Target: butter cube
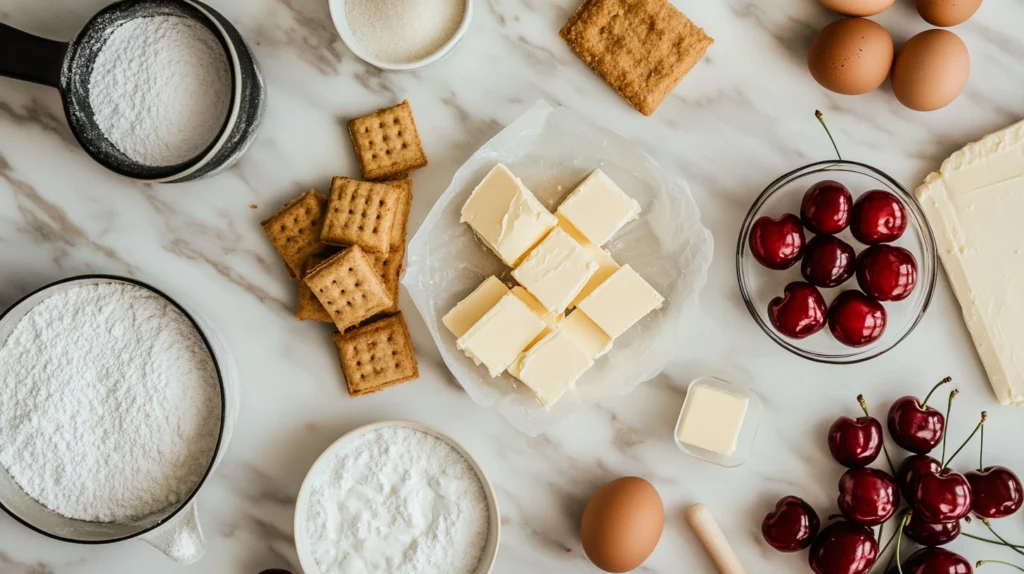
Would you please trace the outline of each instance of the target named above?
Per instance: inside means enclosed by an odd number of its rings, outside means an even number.
[[[611,275],[621,267],[612,257],[609,252],[597,246],[584,236],[560,213],[556,213],[559,227],[579,243],[587,253],[598,265],[598,269],[570,304],[570,308],[576,306]]]
[[[546,326],[525,349],[528,350],[532,347],[551,331],[564,318],[564,314],[552,312],[547,309],[531,294],[527,290],[520,286],[516,286],[512,288],[512,292],[524,302],[540,319],[546,323]]]
[[[499,164],[491,170],[474,190],[461,210],[461,222],[467,223],[489,248],[493,251],[511,268],[558,223],[556,219],[506,166]]]
[[[749,399],[712,386],[697,384],[692,387],[686,401],[686,410],[682,415],[677,434],[680,442],[725,456],[730,456],[735,452],[739,435],[741,431],[748,407]]]
[[[457,346],[476,362],[487,367],[492,378],[500,376],[516,359],[527,346],[545,327],[545,323],[532,312],[526,304],[510,292],[505,295],[472,326],[457,342]]]
[[[613,346],[613,339],[580,309],[576,309],[567,316],[559,325],[559,329],[566,333],[573,342],[589,356],[593,361],[610,351]]]
[[[558,313],[564,311],[597,270],[598,265],[575,240],[557,226],[523,261],[512,273],[513,277],[541,302],[546,309]]]
[[[639,203],[624,192],[600,169],[595,169],[564,201],[557,211],[596,246],[603,245],[625,224],[638,218],[641,209]]]
[[[442,318],[444,325],[458,338],[465,334],[488,311],[495,306],[498,301],[510,291],[501,281],[494,276],[490,276],[469,295],[459,303]]]
[[[559,328],[555,328],[532,348],[521,355],[510,369],[510,373],[529,387],[534,393],[541,404],[548,406],[555,404],[570,387],[593,365],[593,361],[586,352],[579,348],[565,332]]]
[[[617,338],[650,312],[661,307],[665,299],[627,264],[600,285],[587,297],[580,302],[578,308],[582,310],[603,330],[613,338]]]

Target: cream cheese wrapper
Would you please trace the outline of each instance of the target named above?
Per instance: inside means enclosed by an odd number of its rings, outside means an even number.
[[[624,394],[660,373],[668,362],[679,355],[680,343],[697,310],[698,293],[705,284],[714,249],[711,234],[701,223],[699,211],[686,183],[661,168],[635,143],[576,112],[539,102],[477,151],[460,168],[409,244],[407,266],[403,282],[433,337],[448,368],[477,404],[495,409],[521,431],[532,436],[544,432],[573,414],[607,397]],[[551,408],[544,408],[529,389],[508,374],[493,379],[458,348],[456,341],[441,319],[489,276],[508,278],[511,269],[484,246],[467,223],[460,223],[462,208],[483,178],[498,164],[504,164],[529,189],[550,213],[598,167],[642,208],[638,219],[625,224],[603,247],[619,265],[629,265],[665,298],[665,303],[617,338],[611,351],[600,358]]]

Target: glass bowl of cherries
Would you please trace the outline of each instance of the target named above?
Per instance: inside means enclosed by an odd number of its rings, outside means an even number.
[[[868,165],[844,160],[829,160],[808,165],[779,177],[759,195],[745,218],[738,241],[736,263],[741,296],[755,321],[773,341],[796,355],[822,363],[845,364],[870,360],[892,349],[912,332],[930,304],[936,278],[937,257],[934,236],[915,197],[890,176]]]

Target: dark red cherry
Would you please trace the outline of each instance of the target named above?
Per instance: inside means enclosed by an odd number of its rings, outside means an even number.
[[[858,257],[856,274],[859,285],[866,294],[881,301],[899,301],[907,298],[915,289],[917,278],[917,262],[912,253],[904,248],[884,244],[867,247]]]
[[[818,183],[809,188],[803,198],[801,208],[801,219],[805,227],[813,233],[818,234],[837,234],[848,227],[853,200],[849,190],[842,184],[831,180],[827,180]]]
[[[802,499],[794,496],[787,496],[778,501],[773,512],[766,515],[762,523],[762,533],[767,543],[777,550],[784,552],[794,552],[808,548],[820,529],[820,519],[812,507]]]
[[[1015,514],[1021,507],[1024,502],[1024,489],[1020,480],[1014,472],[1005,467],[999,466],[990,466],[981,471],[974,470],[964,474],[970,484],[973,498],[972,510],[980,516],[991,519],[1002,518]]]
[[[841,513],[850,521],[863,526],[872,527],[885,522],[894,515],[899,506],[900,500],[899,491],[893,479],[885,472],[871,468],[855,468],[848,471],[840,478],[838,504]]]
[[[941,465],[939,461],[927,455],[912,455],[903,461],[898,470],[897,477],[897,483],[907,503],[913,506],[916,502],[914,498],[918,483],[921,477],[928,474],[935,474],[939,473],[941,469]]]
[[[882,451],[883,439],[882,424],[876,419],[869,416],[861,417],[855,420],[845,416],[837,419],[831,426],[828,433],[828,444],[830,452],[835,460],[840,464],[849,468],[858,468],[866,466],[874,462]]]
[[[973,501],[971,486],[964,475],[954,472],[947,468],[937,474],[926,474],[919,479],[915,495],[915,514],[919,514],[921,518],[928,522],[937,523],[959,521],[970,513]]]
[[[801,274],[812,285],[829,288],[838,286],[850,279],[856,270],[856,253],[853,247],[833,235],[817,235],[807,242],[801,266]]]
[[[974,574],[970,563],[962,556],[941,548],[922,548],[910,556],[902,565],[903,574]]]
[[[888,429],[894,442],[905,450],[918,454],[927,454],[940,444],[943,438],[945,430],[945,418],[943,414],[929,405],[923,407],[918,398],[911,396],[904,396],[893,402],[888,413],[887,420]]]
[[[820,292],[813,286],[803,282],[793,282],[786,286],[783,296],[774,298],[768,305],[768,313],[771,324],[782,334],[793,339],[801,339],[809,336],[823,329],[826,323],[826,303]]]
[[[879,339],[884,332],[887,321],[887,314],[883,306],[877,301],[865,295],[859,291],[852,290],[840,293],[832,303],[828,312],[828,325],[833,335],[840,343],[852,347],[860,347],[865,346]]]
[[[940,546],[948,543],[956,539],[961,534],[961,525],[959,521],[955,521],[944,523],[930,523],[925,520],[918,514],[913,514],[910,521],[905,527],[904,532],[909,538],[924,546]]]
[[[803,227],[798,216],[791,214],[786,214],[778,219],[773,219],[767,216],[763,216],[756,220],[752,226],[749,238],[749,246],[755,259],[765,267],[776,270],[782,270],[787,269],[797,262],[802,255],[804,247]]]
[[[878,545],[872,531],[866,527],[845,521],[837,521],[826,527],[812,543],[808,559],[810,567],[815,574],[866,574],[875,563],[878,553]]]
[[[850,228],[853,235],[858,241],[870,245],[893,242],[902,236],[907,226],[907,216],[905,207],[897,197],[888,191],[874,190],[863,194],[853,205]]]

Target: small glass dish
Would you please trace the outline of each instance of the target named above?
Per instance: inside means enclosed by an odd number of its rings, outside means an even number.
[[[759,396],[751,389],[714,377],[707,376],[696,379],[690,383],[672,436],[680,450],[693,457],[724,467],[730,468],[742,465],[750,455],[763,414],[763,407]],[[688,408],[692,406],[690,400],[693,395],[692,390],[698,386],[704,386],[724,391],[748,399],[747,407],[737,439],[735,450],[727,456],[682,442],[679,438],[679,432]]]
[[[768,186],[753,203],[743,223],[737,244],[736,269],[741,295],[753,319],[770,338],[786,350],[809,360],[831,364],[850,364],[870,360],[892,349],[911,333],[923,317],[932,298],[937,274],[937,253],[933,233],[921,208],[913,194],[888,175],[870,166],[852,161],[832,160],[810,164],[782,176]],[[786,284],[802,280],[799,263],[784,271],[771,270],[758,263],[751,253],[749,239],[753,223],[762,216],[779,217],[787,213],[799,214],[803,196],[809,187],[823,180],[839,181],[849,189],[855,202],[863,193],[878,189],[891,192],[902,201],[908,216],[907,231],[894,244],[910,251],[918,262],[917,286],[906,300],[883,303],[888,319],[885,331],[879,339],[863,347],[848,347],[836,340],[826,328],[804,339],[791,339],[778,332],[769,321],[768,304],[774,298],[782,295]],[[828,305],[842,290],[859,289],[857,279],[853,278],[841,286],[829,289],[820,289]],[[846,230],[836,236],[860,252],[865,248]],[[811,233],[805,232],[806,239],[810,239]]]

